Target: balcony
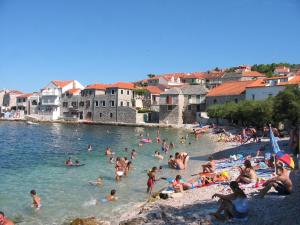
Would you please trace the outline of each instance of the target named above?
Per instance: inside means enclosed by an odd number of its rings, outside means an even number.
[[[60,94],[59,90],[57,89],[54,89],[50,90],[43,90],[42,92],[42,96],[59,96]]]
[[[43,98],[42,96],[42,102],[41,100],[42,104],[42,105],[46,105],[50,106],[52,105],[56,106],[60,105],[59,99],[58,98],[52,99],[54,98],[48,99],[50,98]]]
[[[203,99],[199,98],[201,99],[190,98],[192,99],[188,99],[188,104],[199,104],[203,103]]]
[[[171,97],[167,98],[160,97],[159,104],[162,105],[178,105],[178,98]]]

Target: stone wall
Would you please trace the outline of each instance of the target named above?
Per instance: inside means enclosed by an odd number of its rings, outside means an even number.
[[[224,104],[228,102],[238,102],[244,100],[245,100],[245,94],[241,94],[243,95],[238,95],[222,96],[207,96],[206,99],[206,107],[208,107],[215,104]]]

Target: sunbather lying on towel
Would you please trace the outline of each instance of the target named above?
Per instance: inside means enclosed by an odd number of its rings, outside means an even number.
[[[200,180],[196,181],[198,182],[190,183],[182,181],[182,179],[181,175],[177,175],[173,182],[171,183],[173,188],[175,192],[183,192],[183,190],[191,189],[199,187],[203,186],[202,185],[202,181]]]

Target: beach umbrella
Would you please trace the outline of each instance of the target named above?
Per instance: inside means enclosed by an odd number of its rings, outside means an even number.
[[[293,160],[291,156],[288,154],[282,151],[278,151],[276,154],[276,158],[280,161],[284,163],[290,167],[290,168],[294,169],[295,165]]]
[[[270,140],[272,148],[272,149],[275,154],[280,151],[280,149],[278,143],[277,144],[278,138],[275,137],[273,131],[272,132],[272,128],[270,125]]]

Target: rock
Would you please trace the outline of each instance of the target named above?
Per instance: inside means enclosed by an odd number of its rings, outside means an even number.
[[[122,221],[118,224],[120,225],[138,225],[145,224],[147,221],[147,219],[143,217],[136,217],[138,218],[129,219],[131,220]]]
[[[110,222],[97,220],[95,217],[90,217],[92,218],[77,218],[70,223],[70,225],[110,225]]]

